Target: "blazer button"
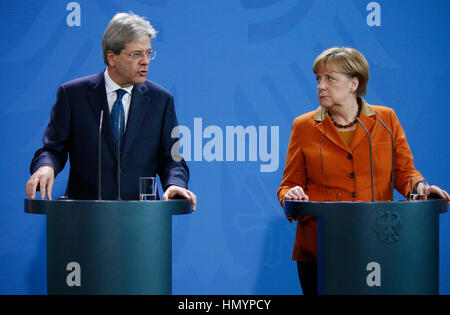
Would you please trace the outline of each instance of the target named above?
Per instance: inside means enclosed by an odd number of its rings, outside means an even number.
[[[357,195],[357,193],[355,192],[353,192],[349,195],[353,198],[355,198]]]
[[[352,173],[349,174],[349,178],[353,179],[354,177],[355,179],[355,175],[353,171]]]
[[[353,159],[352,153],[351,155],[350,152],[347,156],[347,158],[351,160],[352,159]]]

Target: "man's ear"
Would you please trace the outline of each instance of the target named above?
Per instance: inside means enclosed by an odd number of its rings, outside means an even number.
[[[114,68],[115,64],[115,60],[116,56],[113,52],[114,51],[108,50],[106,54],[106,58],[108,62],[108,66],[113,66]]]

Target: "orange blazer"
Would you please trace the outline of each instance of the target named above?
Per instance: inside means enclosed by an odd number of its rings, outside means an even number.
[[[294,120],[287,152],[286,162],[282,181],[277,192],[282,207],[285,194],[294,186],[301,186],[312,201],[368,201],[372,200],[370,168],[369,139],[363,128],[358,124],[350,147],[346,144],[329,117],[325,108],[319,106],[318,110],[299,116]],[[415,168],[412,154],[402,127],[394,111],[387,107],[369,105],[362,99],[362,108],[359,118],[371,135],[372,149],[374,192],[375,200],[382,201],[390,200],[392,195],[391,188],[391,175],[392,161],[391,138],[389,133],[378,119],[381,119],[392,132],[394,140],[394,187],[405,197],[409,192],[409,178],[422,176]],[[317,261],[317,222],[315,217],[303,217],[298,220],[294,247],[292,259],[312,262]]]

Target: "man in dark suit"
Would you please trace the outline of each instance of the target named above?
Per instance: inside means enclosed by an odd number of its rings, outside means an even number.
[[[61,85],[58,90],[56,102],[52,109],[50,121],[44,135],[44,146],[36,152],[30,167],[31,176],[26,187],[27,196],[33,199],[39,185],[41,198],[51,199],[52,188],[55,176],[63,169],[69,154],[70,168],[66,196],[71,199],[96,199],[98,194],[98,135],[101,113],[103,111],[101,160],[102,164],[101,190],[103,199],[117,199],[118,195],[118,151],[120,151],[120,198],[126,200],[139,199],[139,177],[159,175],[165,192],[161,199],[166,200],[178,196],[190,199],[195,210],[196,196],[186,188],[190,173],[185,162],[179,155],[174,145],[178,140],[178,135],[171,133],[178,124],[171,93],[157,84],[146,80],[150,61],[155,55],[150,40],[156,36],[156,32],[147,20],[130,13],[119,13],[110,22],[103,36],[102,43],[104,61],[107,66],[106,70],[98,74],[77,79]]]

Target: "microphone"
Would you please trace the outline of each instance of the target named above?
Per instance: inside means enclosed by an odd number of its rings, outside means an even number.
[[[101,195],[101,137],[102,131],[103,113],[103,109],[101,112],[100,119],[98,137],[98,198],[96,199],[101,200],[102,200]]]
[[[392,157],[391,176],[391,186],[392,194],[391,201],[394,201],[394,160],[394,140],[393,135],[391,131],[383,121],[379,118],[377,118],[384,127],[389,133],[391,138],[391,147]]]
[[[118,125],[118,130],[117,149],[117,185],[118,193],[117,200],[121,201],[120,190],[120,147],[121,129],[120,127],[121,123],[121,114],[119,110]]]
[[[374,195],[374,191],[373,172],[373,165],[372,152],[372,148],[371,139],[370,135],[368,131],[364,125],[360,120],[358,116],[356,119],[360,124],[368,136],[369,142],[370,163],[371,180],[371,184],[372,202],[376,201],[375,200]]]

